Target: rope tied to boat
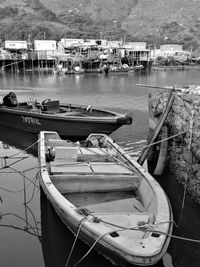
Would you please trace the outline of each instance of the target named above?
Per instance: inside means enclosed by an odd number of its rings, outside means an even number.
[[[73,251],[77,241],[80,231],[84,222],[87,218],[83,218],[80,222],[78,228],[77,235],[76,233],[75,240],[74,241],[68,257],[67,261],[65,265],[65,267],[67,267],[71,258]]]
[[[181,224],[181,220],[182,220],[185,203],[187,190],[187,187],[191,173],[192,173],[192,162],[193,158],[191,149],[192,145],[193,131],[194,126],[194,122],[195,110],[192,110],[191,114],[190,123],[189,132],[190,136],[189,137],[189,141],[188,148],[186,148],[183,154],[183,157],[186,162],[188,166],[187,171],[187,175],[185,179],[183,195],[183,197],[182,201],[180,214],[178,222],[176,225],[176,226],[178,229]]]
[[[200,126],[200,124],[193,126],[192,124],[192,129],[190,125],[186,130],[181,131],[178,133],[170,136],[161,140],[154,142],[150,144],[148,144],[144,146],[137,148],[138,149],[129,150],[127,153],[131,155],[136,152],[138,152],[138,155],[142,152],[140,151],[146,148],[151,147],[155,145],[159,144],[165,141],[167,141],[174,138],[184,134],[191,131],[191,129],[193,133],[193,130],[199,128]]]
[[[14,158],[12,157],[16,158],[15,156],[16,156],[25,152],[29,149],[41,141],[40,140],[39,138],[38,140],[27,147],[25,149],[18,152],[9,156],[5,156],[1,157],[0,158],[9,159],[10,158]],[[22,160],[23,158],[27,158],[28,157],[23,157],[22,156]],[[21,158],[21,157],[17,157],[20,158]]]
[[[176,223],[173,221],[163,221],[155,223],[151,222],[147,223],[140,221],[137,226],[130,227],[126,227],[122,226],[112,223],[104,221],[103,219],[99,217],[94,215],[88,210],[84,208],[78,208],[77,210],[81,215],[86,216],[91,216],[92,218],[92,222],[97,223],[103,223],[117,228],[119,229],[112,230],[102,234],[96,239],[89,249],[81,259],[76,263],[72,266],[74,267],[78,266],[89,254],[95,246],[101,239],[107,235],[110,235],[118,233],[116,232],[129,231],[141,231],[159,235],[164,235],[168,237],[180,240],[187,241],[200,244],[200,240],[183,237],[170,234],[167,233],[159,230],[156,230],[154,226],[157,226],[162,224],[171,223]],[[71,257],[72,251],[73,250],[79,234],[82,226],[85,221],[88,221],[88,218],[85,217],[80,221],[78,231],[73,245],[69,257]],[[67,266],[69,262],[69,258],[68,257],[67,264],[64,266],[67,267]]]

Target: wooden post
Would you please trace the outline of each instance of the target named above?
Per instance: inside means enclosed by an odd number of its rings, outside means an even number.
[[[23,70],[25,74],[25,60],[23,60]]]
[[[174,88],[173,90],[171,90],[169,95],[168,100],[166,104],[165,110],[164,110],[160,119],[157,124],[152,137],[147,145],[149,144],[149,146],[143,150],[140,156],[137,161],[140,165],[144,165],[143,164],[147,157],[151,149],[150,143],[151,144],[153,144],[156,140],[163,125],[166,119],[174,101],[175,96],[173,92],[174,92]]]

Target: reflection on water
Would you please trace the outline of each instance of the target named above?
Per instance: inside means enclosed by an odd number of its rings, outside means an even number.
[[[37,174],[38,172],[37,159],[30,154],[25,153],[22,149],[23,143],[20,144],[20,135],[16,136],[16,133],[4,135],[3,132],[3,127],[1,127],[0,158],[0,200],[1,204],[0,215],[0,229],[1,233],[0,252],[0,266],[44,266],[43,262],[42,253],[40,248],[41,236],[41,229],[40,218],[38,208],[38,199],[40,191],[39,190]]]
[[[21,150],[25,150],[28,154],[31,154],[37,157],[37,147],[38,149],[37,142],[38,138],[37,134],[35,134],[27,132],[22,131],[15,128],[12,128],[7,126],[1,125],[0,132],[0,138],[2,145],[2,146],[6,147],[7,145],[10,146],[14,147]]]
[[[199,266],[198,262],[200,262],[200,256],[199,252],[200,248],[200,231],[199,232],[200,219],[199,206],[193,202],[188,194],[186,194],[186,199],[183,205],[183,199],[184,188],[175,180],[173,176],[166,171],[164,175],[158,179],[158,181],[164,189],[170,199],[173,210],[174,217],[174,221],[178,224],[181,217],[181,210],[183,206],[183,213],[182,218],[180,222],[180,226],[178,228],[174,227],[173,234],[179,237],[183,237],[183,239],[172,239],[168,251],[171,256],[172,254],[172,259],[175,266],[194,267]],[[198,242],[189,241],[185,241],[184,238],[188,238],[192,240],[199,240]]]
[[[64,226],[40,190],[37,177],[38,168],[37,159],[37,135],[30,134],[7,127],[0,126],[0,212],[0,266],[4,267],[33,266],[41,267],[48,266],[65,266],[74,238],[70,231]],[[111,135],[113,139],[125,148],[127,152],[138,153],[138,147],[143,146],[147,135],[148,125],[147,100],[149,92],[147,88],[140,88],[135,85],[141,83],[158,85],[191,84],[198,84],[199,78],[198,71],[193,72],[162,72],[146,73],[105,77],[101,75],[63,76],[41,75],[37,74],[31,75],[0,75],[1,85],[0,95],[2,96],[9,91],[16,89],[18,98],[22,101],[32,97],[42,100],[46,98],[57,98],[67,103],[71,102],[79,104],[90,104],[118,111],[128,112],[133,118],[133,125],[123,126]],[[200,261],[199,248],[200,244],[176,239],[172,239],[167,253],[157,266],[168,267],[196,267]],[[185,237],[200,239],[199,229],[200,221],[199,207],[187,197],[180,227],[174,230],[173,234]],[[178,222],[182,205],[183,189],[168,172],[159,181],[167,193],[172,205],[175,221]],[[102,266],[107,267],[112,265],[93,250],[79,266],[86,266],[91,267]],[[75,245],[68,267],[72,267],[88,250],[88,246],[79,241]]]
[[[44,194],[41,189],[41,216],[42,238],[42,246],[44,261],[46,267],[61,267],[65,266],[69,257],[70,252],[74,242],[74,236],[66,227],[59,218],[56,213]],[[94,251],[92,251],[86,258],[84,261],[79,264],[79,266],[96,267],[110,267],[111,265],[108,261]],[[75,245],[74,249],[68,262],[68,266],[73,266],[80,258],[86,254],[89,248],[86,244],[78,240]]]

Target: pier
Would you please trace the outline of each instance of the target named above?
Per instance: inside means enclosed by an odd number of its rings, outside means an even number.
[[[54,40],[36,40],[32,43],[25,41],[16,41],[10,40],[5,41],[4,47],[0,48],[0,71],[18,72],[35,71],[51,71],[61,63],[70,69],[74,63],[80,63],[80,65],[84,65],[84,69],[91,68],[91,66],[97,67],[97,69],[101,67],[105,64],[116,66],[121,66],[125,65],[130,67],[142,65],[143,69],[150,69],[153,62],[153,60],[150,49],[146,49],[146,42],[135,42],[123,43],[109,42],[106,40],[92,40],[70,39],[62,39],[58,42]],[[71,60],[72,63],[68,64]]]
[[[9,59],[0,59],[0,71],[3,72],[14,72],[12,73],[19,72],[52,72],[53,70],[59,62],[69,62],[69,59],[73,62],[73,58],[71,56],[68,60],[67,58],[63,60],[63,58],[59,59],[59,57],[51,58],[44,57],[39,59],[34,57],[28,58],[30,59],[25,59],[18,57],[17,59],[13,58]],[[144,69],[150,69],[151,67],[151,63],[153,62],[146,61],[142,61],[137,58],[133,58],[130,64],[130,59],[124,58],[121,62],[130,66],[135,66],[139,64],[141,64],[142,65]],[[93,65],[93,61],[92,60],[88,60],[86,64],[80,64],[87,68]]]
[[[36,71],[41,72],[52,72],[52,71],[56,64],[56,59],[37,59],[31,58],[33,59],[0,59],[0,68],[2,72],[14,72],[12,73],[21,72],[32,72]]]

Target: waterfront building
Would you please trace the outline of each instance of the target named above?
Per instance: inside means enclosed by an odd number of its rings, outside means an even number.
[[[184,62],[190,59],[191,59],[192,55],[191,51],[189,51],[183,50],[183,46],[179,44],[162,44],[164,45],[160,45],[160,49],[158,49],[154,50],[154,56],[155,60],[159,58],[166,58],[164,59],[172,58],[176,61],[180,62]]]
[[[54,40],[35,40],[34,43],[34,49],[37,55],[37,58],[40,59],[52,59],[56,57],[57,55],[57,42]]]
[[[14,49],[14,51],[21,50],[26,50],[28,49],[28,45],[27,41],[21,40],[6,40],[4,44],[4,48],[7,50],[13,51]]]

